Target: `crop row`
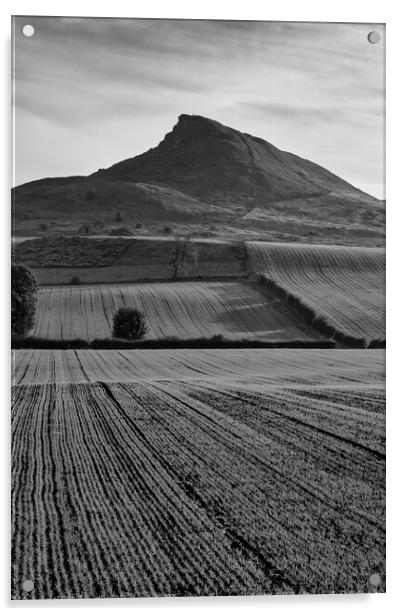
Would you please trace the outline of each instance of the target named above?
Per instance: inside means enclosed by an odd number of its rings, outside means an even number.
[[[13,381],[15,385],[93,382],[99,381],[120,382],[169,379],[174,380],[211,380],[244,382],[254,389],[268,385],[297,385],[301,383],[315,385],[339,385],[348,386],[361,384],[382,385],[384,380],[384,354],[383,350],[293,349],[194,349],[124,350],[64,350],[28,350],[13,350]]]
[[[183,339],[221,335],[229,339],[237,339],[246,337],[265,340],[320,339],[319,335],[301,321],[297,320],[284,303],[266,299],[258,290],[246,284],[234,282],[176,282],[178,283],[132,284],[45,287],[40,289],[37,313],[37,323],[32,333],[40,338],[67,339],[81,338],[89,340],[111,336],[113,314],[119,307],[133,305],[143,311],[149,325],[148,337],[152,339],[173,336]]]
[[[265,273],[271,280],[280,285],[282,290],[298,298],[319,317],[324,318],[338,330],[350,335],[370,339],[385,337],[385,254],[383,250],[352,247],[274,244],[262,242],[248,242],[247,246],[252,271]]]
[[[379,390],[367,393],[372,403],[375,397],[377,410],[364,413],[355,407],[355,397],[365,397],[364,391],[351,390],[352,405],[332,400],[330,390],[323,390],[321,402],[317,389],[304,387],[252,394],[245,389],[214,383],[193,384],[154,382],[147,383],[15,386],[13,398],[12,516],[13,598],[27,597],[21,586],[24,579],[34,580],[33,598],[330,592],[367,592],[369,575],[375,570],[384,578],[384,458],[382,449],[383,423],[378,421],[384,403]],[[350,412],[354,418],[345,427],[345,418]],[[313,413],[306,417],[309,406]]]

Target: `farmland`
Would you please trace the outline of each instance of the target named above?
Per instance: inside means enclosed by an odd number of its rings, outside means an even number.
[[[123,305],[136,305],[144,311],[149,321],[148,339],[172,337],[183,339],[221,335],[228,339],[252,338],[264,341],[315,340],[331,337],[330,333],[318,327],[313,318],[307,321],[291,297],[342,334],[361,340],[367,345],[372,339],[385,339],[385,255],[383,249],[375,248],[258,242],[227,242],[208,239],[192,239],[188,247],[188,253],[178,269],[177,280],[172,280],[174,271],[171,261],[174,249],[174,239],[166,238],[61,238],[59,250],[56,239],[45,238],[22,242],[15,247],[14,260],[32,266],[40,284],[37,325],[31,334],[41,337],[65,340],[75,338],[91,339],[110,336],[113,311]],[[256,281],[256,274],[262,274],[279,288],[282,295]]]
[[[319,316],[323,316],[334,326],[345,333],[372,339],[385,337],[385,252],[381,249],[372,249],[332,246],[321,246],[294,244],[272,244],[264,242],[248,242],[247,247],[251,269],[256,272],[263,272],[289,293],[299,298]]]
[[[33,332],[35,336],[57,339],[70,339],[77,338],[90,339],[110,337],[111,333],[113,313],[121,306],[133,305],[144,311],[149,325],[148,337],[152,339],[173,336],[181,338],[209,337],[220,334],[230,339],[247,337],[265,340],[290,340],[299,338],[320,339],[313,329],[300,322],[290,308],[277,300],[270,301],[252,286],[238,282],[183,282],[140,284],[65,286],[42,287],[39,294],[37,323]]]
[[[357,350],[185,350],[141,351],[16,351],[13,355],[15,380],[13,390],[12,597],[27,598],[20,581],[30,578],[34,583],[33,598],[303,593],[369,592],[369,575],[378,571],[382,580],[379,592],[385,589],[384,473],[385,463],[384,352]]]
[[[55,238],[37,238],[14,244],[13,261],[27,266],[33,269],[40,285],[51,285],[70,284],[73,277],[78,277],[82,283],[99,283],[130,282],[148,280],[171,280],[174,273],[172,262],[174,253],[175,239],[169,236],[124,238],[61,237]],[[239,252],[237,243],[228,241],[216,241],[212,239],[193,238],[189,244],[185,261],[180,264],[177,272],[178,278],[215,277],[229,276],[238,277],[245,274],[245,252]]]
[[[13,354],[12,427],[12,597],[17,599],[371,592],[371,573],[381,576],[377,592],[385,592],[385,426],[384,351],[363,349],[238,349],[234,348],[105,350],[15,350]],[[186,340],[221,335],[227,340],[281,341],[304,340],[318,344],[324,338],[287,297],[293,295],[342,331],[369,339],[384,337],[383,279],[384,257],[382,250],[253,242],[241,244],[199,242],[173,281],[170,240],[91,243],[81,242],[77,262],[70,242],[63,243],[61,267],[45,242],[19,248],[19,262],[27,261],[41,278],[34,337],[58,340],[108,338],[111,334],[112,316],[118,307],[134,305],[146,313],[149,341],[170,337]],[[257,282],[260,271],[285,292],[281,295]],[[35,583],[30,594],[22,589],[23,580]],[[78,274],[81,284],[67,284]]]
[[[185,380],[210,379],[250,382],[276,386],[298,384],[309,386],[319,383],[332,386],[378,386],[384,383],[384,350],[358,350],[320,349],[311,350],[297,349],[190,349],[124,350],[77,350],[28,350],[13,350],[14,385],[42,385],[56,383],[95,383],[99,381],[121,382],[159,380]]]

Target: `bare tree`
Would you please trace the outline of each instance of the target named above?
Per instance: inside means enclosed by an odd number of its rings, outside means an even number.
[[[187,261],[190,256],[192,251],[191,238],[188,236],[176,236],[173,245],[173,254],[170,262],[173,268],[173,274],[172,278],[175,279],[178,277],[179,270],[182,265]]]
[[[241,264],[242,269],[246,272],[248,261],[248,254],[246,242],[243,240],[238,240],[233,243],[231,249],[235,259],[239,260]]]

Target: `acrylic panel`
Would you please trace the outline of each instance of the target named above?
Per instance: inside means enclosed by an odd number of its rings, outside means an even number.
[[[41,17],[17,16],[12,19],[14,157],[12,199],[12,462],[11,597],[17,599],[103,598],[185,596],[360,593],[385,592],[385,289],[384,82],[385,24]]]

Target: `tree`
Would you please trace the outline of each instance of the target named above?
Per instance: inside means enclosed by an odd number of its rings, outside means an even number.
[[[191,240],[189,236],[177,236],[174,241],[173,246],[173,252],[172,257],[170,262],[173,267],[173,274],[172,278],[176,279],[178,275],[180,267],[187,259],[191,254]]]
[[[235,258],[241,262],[242,267],[243,271],[247,269],[248,259],[248,254],[246,242],[243,240],[238,240],[232,244],[231,249],[232,253]]]
[[[117,211],[115,217],[115,222],[121,223],[122,221],[122,216],[120,211]]]
[[[35,324],[35,318],[37,295],[39,285],[32,271],[28,268],[22,265],[12,265],[11,272],[11,328],[12,334],[25,336]]]
[[[144,337],[148,330],[148,328],[144,314],[138,309],[131,307],[122,307],[116,311],[113,317],[113,328],[112,333],[113,337],[131,340],[140,339]]]

